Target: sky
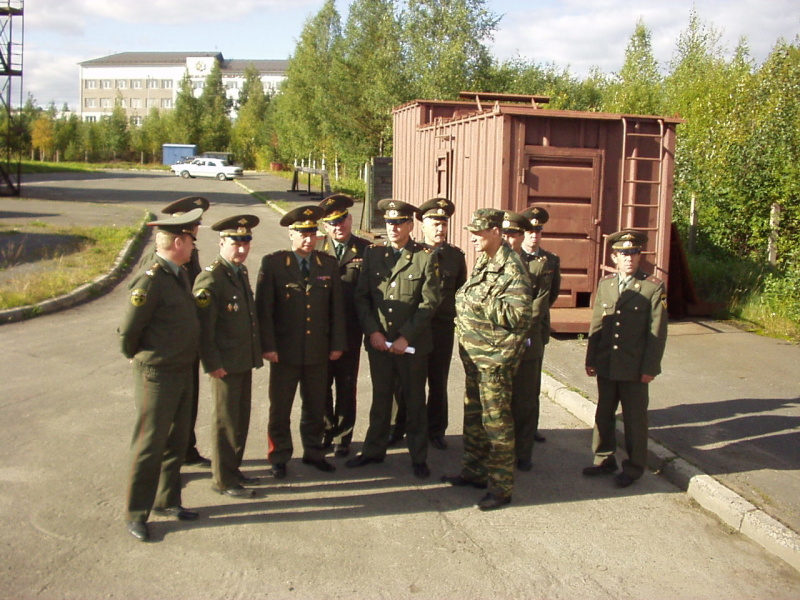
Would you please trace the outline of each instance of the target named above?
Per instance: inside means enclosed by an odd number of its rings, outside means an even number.
[[[219,51],[228,59],[286,59],[292,54],[306,20],[318,12],[324,0],[26,0],[25,5],[23,92],[44,107],[53,101],[59,109],[64,103],[77,109],[79,62],[127,51]],[[624,51],[640,17],[650,31],[655,60],[665,67],[674,54],[677,37],[687,29],[693,6],[702,21],[721,33],[721,45],[731,52],[744,36],[754,59],[760,65],[780,38],[794,43],[800,33],[800,1],[793,0],[487,0],[488,9],[502,17],[491,48],[498,60],[520,57],[542,64],[551,63],[584,77],[594,65],[607,74],[619,71],[624,61]],[[337,8],[345,22],[350,0],[337,0]]]

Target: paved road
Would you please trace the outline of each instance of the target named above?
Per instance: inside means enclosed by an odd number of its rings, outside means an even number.
[[[114,330],[127,299],[123,284],[104,297],[64,312],[0,327],[1,381],[0,527],[3,533],[0,590],[2,598],[639,598],[797,598],[800,593],[800,574],[746,538],[727,529],[664,479],[649,472],[637,485],[620,492],[607,480],[587,480],[578,474],[587,461],[591,431],[557,404],[543,402],[543,422],[549,441],[537,448],[534,472],[520,475],[511,508],[484,514],[473,508],[479,492],[452,489],[437,483],[438,475],[459,470],[462,370],[454,363],[448,451],[430,450],[431,481],[420,482],[411,476],[407,452],[395,449],[383,465],[348,471],[337,458],[338,471],[327,477],[293,460],[285,484],[267,480],[253,501],[231,501],[211,492],[208,470],[185,469],[184,503],[202,513],[200,521],[187,525],[161,519],[153,521],[154,544],[140,544],[125,534],[123,523],[124,462],[134,414],[129,366],[119,352]],[[248,209],[263,217],[254,242],[253,257],[283,246],[287,239],[275,213],[259,205],[234,184],[181,179],[160,175],[108,174],[98,178],[78,176],[63,182],[54,179],[26,187],[26,193],[52,198],[74,196],[98,205],[111,203],[153,210],[182,195],[203,192],[213,203],[205,223]],[[254,414],[245,464],[249,473],[266,474],[266,392],[268,368],[254,375]],[[355,438],[363,441],[371,387],[366,367],[359,381],[360,416]],[[198,432],[201,448],[208,450],[210,397],[203,381]],[[202,262],[211,262],[216,242],[212,231],[203,229],[199,241]],[[559,356],[553,345],[549,359]]]

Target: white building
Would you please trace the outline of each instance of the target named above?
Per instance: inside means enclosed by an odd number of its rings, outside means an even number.
[[[259,72],[266,93],[275,93],[284,79],[288,60],[226,60],[220,52],[124,52],[79,63],[80,108],[79,113],[83,121],[96,121],[104,115],[110,115],[116,102],[121,104],[133,124],[140,124],[153,107],[169,110],[173,108],[182,79],[187,72],[198,97],[201,93],[207,76],[211,70],[215,60],[219,63],[222,74],[222,80],[229,98],[236,101],[245,80],[244,73],[247,66],[252,64]]]

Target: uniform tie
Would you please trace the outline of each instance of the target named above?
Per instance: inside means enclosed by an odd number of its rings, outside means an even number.
[[[626,288],[629,281],[629,277],[622,277],[621,275],[619,285],[619,291],[620,295],[623,293]]]
[[[341,259],[344,253],[345,248],[345,244],[337,244],[335,248],[336,255],[338,260],[342,260]]]
[[[301,269],[303,277],[306,281],[308,279],[310,271],[309,272],[309,267],[307,258],[302,258],[301,263]]]

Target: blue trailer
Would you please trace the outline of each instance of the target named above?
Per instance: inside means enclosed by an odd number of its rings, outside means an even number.
[[[162,164],[167,165],[171,165],[183,160],[183,159],[196,156],[197,152],[197,145],[191,144],[162,144]]]

